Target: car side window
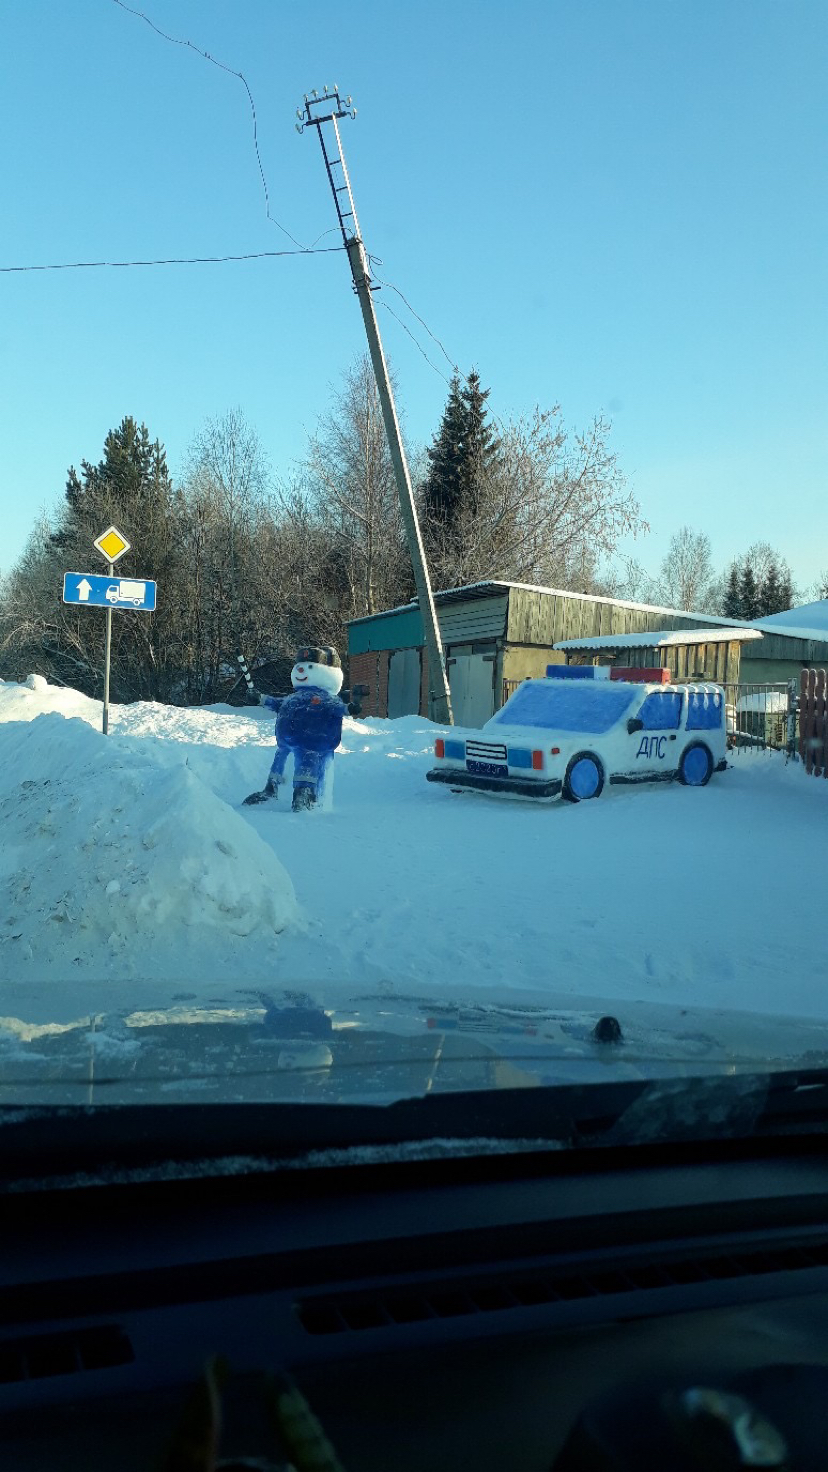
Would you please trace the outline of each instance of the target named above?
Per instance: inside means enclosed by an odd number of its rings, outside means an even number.
[[[644,730],[674,730],[680,727],[683,695],[679,691],[659,691],[650,694],[643,703],[638,713],[638,717]]]
[[[689,693],[686,730],[708,730],[721,728],[723,722],[724,703],[722,692],[717,690],[700,690]]]

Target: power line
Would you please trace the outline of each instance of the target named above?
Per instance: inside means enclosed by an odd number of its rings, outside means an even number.
[[[434,364],[418,340],[400,316],[390,307],[388,303],[380,300],[380,305],[390,313],[411,339],[433,371],[441,377],[446,384],[450,384],[450,380],[446,376],[439,367]]]
[[[455,374],[469,387],[470,379],[451,358],[442,342],[431,329],[426,322],[412,306],[402,291],[393,283],[375,275],[372,279],[394,291],[440,349]],[[381,302],[407,333],[431,367],[450,387],[450,381],[445,375],[432,361],[408,326],[386,302]],[[504,423],[494,411],[490,408],[492,418],[503,435],[507,432]],[[373,262],[379,258],[368,257]]]
[[[296,237],[271,214],[268,186],[263,167],[259,146],[256,108],[251,90],[244,74],[220,61],[188,39],[173,36],[163,30],[141,10],[129,5],[123,0],[112,0],[120,8],[141,19],[158,35],[170,43],[190,49],[218,68],[241,81],[246,91],[252,115],[254,148],[264,194],[267,219],[292,241],[302,251],[308,250]]]
[[[266,251],[221,256],[115,261],[89,261],[1,266],[0,274],[86,269],[139,267],[180,265],[207,264],[302,256],[339,252],[343,246],[317,248],[302,247],[296,250]]]
[[[404,293],[394,284],[378,276],[374,277],[380,284],[389,288],[397,294],[414,317],[418,320],[441,351],[454,372],[458,374],[468,383],[468,380],[448,353],[442,341],[437,337],[424,320],[411,305]]]

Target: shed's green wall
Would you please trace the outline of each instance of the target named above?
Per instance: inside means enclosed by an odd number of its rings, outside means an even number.
[[[348,654],[421,647],[424,641],[422,622],[418,608],[414,607],[376,616],[357,622],[350,623],[348,629]]]

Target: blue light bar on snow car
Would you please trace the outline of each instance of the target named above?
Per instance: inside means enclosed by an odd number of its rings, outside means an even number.
[[[557,679],[605,679],[609,677],[610,666],[576,665],[571,666],[565,665],[551,664],[546,667],[546,678]]]

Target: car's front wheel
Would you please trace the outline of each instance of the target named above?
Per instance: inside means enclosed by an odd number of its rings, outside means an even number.
[[[713,770],[713,757],[707,746],[700,742],[693,744],[686,749],[682,756],[679,768],[679,779],[683,784],[696,787],[707,785]]]
[[[603,789],[604,781],[603,769],[597,757],[590,753],[578,753],[571,760],[567,768],[563,786],[563,795],[566,800],[575,802],[598,797]]]

